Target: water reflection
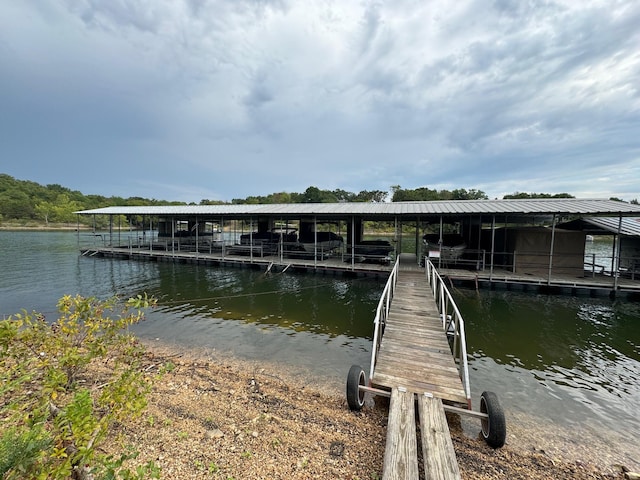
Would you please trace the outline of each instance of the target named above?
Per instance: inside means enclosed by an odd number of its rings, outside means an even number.
[[[640,328],[638,304],[572,297],[559,297],[510,292],[483,291],[478,293],[458,290],[455,295],[467,324],[468,346],[472,371],[472,384],[478,392],[489,387],[498,391],[505,400],[508,409],[535,414],[562,425],[578,424],[586,419],[595,426],[632,436],[640,429],[640,420],[637,415],[637,400],[640,396],[640,358],[638,351]]]
[[[177,314],[183,319],[201,316],[288,328],[293,332],[305,331],[333,336],[343,335],[367,339],[371,338],[373,313],[382,283],[372,279],[361,279],[345,280],[340,277],[331,277],[315,275],[267,274],[261,271],[233,268],[229,269],[167,264],[158,266],[157,275],[160,284],[151,293],[159,299],[159,311]]]

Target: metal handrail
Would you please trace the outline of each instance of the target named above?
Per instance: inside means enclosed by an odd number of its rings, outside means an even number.
[[[457,363],[465,394],[469,403],[471,398],[469,377],[467,356],[465,327],[463,318],[454,300],[441,277],[434,266],[428,258],[425,261],[427,279],[432,289],[442,323],[443,328],[447,334],[453,336],[452,354]]]
[[[374,336],[371,357],[369,379],[373,378],[374,369],[376,362],[377,354],[379,349],[386,320],[388,316],[392,298],[394,293],[397,281],[397,276],[399,268],[399,256],[396,261],[382,293],[379,301],[374,320]]]

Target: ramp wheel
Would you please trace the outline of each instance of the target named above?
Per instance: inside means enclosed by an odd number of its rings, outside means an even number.
[[[506,436],[506,423],[503,410],[498,400],[497,395],[492,392],[486,391],[482,393],[480,400],[480,411],[487,414],[489,418],[483,418],[481,421],[482,433],[483,437],[487,444],[493,448],[500,448],[505,444]]]
[[[365,392],[360,390],[359,386],[366,386],[366,378],[364,370],[358,365],[352,365],[349,371],[347,380],[346,391],[347,400],[350,410],[355,411],[361,410],[364,405],[364,398]]]

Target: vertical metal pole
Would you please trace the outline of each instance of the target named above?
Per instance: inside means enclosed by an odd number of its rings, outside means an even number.
[[[253,262],[253,219],[254,218],[250,217],[250,230],[249,234],[250,240],[250,260],[252,264]]]
[[[439,251],[440,251],[439,255],[438,264],[438,268],[440,268],[442,264],[442,253],[443,233],[443,218],[444,217],[440,216],[439,233]]]
[[[314,216],[314,268],[317,267],[318,244],[317,241],[317,218],[318,217]]]
[[[550,285],[551,283],[552,268],[553,260],[553,256],[555,237],[556,214],[554,214],[552,220],[552,230],[550,246],[549,258],[548,273],[548,277],[547,284]]]
[[[171,246],[172,257],[175,257],[175,226],[176,222],[175,217],[171,217],[171,242],[172,248]]]
[[[352,218],[351,247],[351,262],[352,270],[356,269],[355,268],[355,215],[353,215]]]
[[[283,220],[281,216],[280,225],[280,237],[279,242],[280,258],[280,262],[283,263],[284,238],[284,232],[288,232],[288,220],[286,224],[284,224],[284,220]],[[283,229],[283,224],[285,225]]]
[[[614,243],[614,257],[613,261],[615,268],[613,272],[614,281],[613,285],[614,291],[617,291],[618,285],[618,279],[620,271],[620,241],[622,226],[622,214],[619,217],[618,229],[616,237]]]
[[[399,253],[401,250],[401,233],[399,232],[399,228],[398,217],[394,215],[394,233],[396,241],[394,246],[396,257],[397,260]]]
[[[419,241],[420,227],[420,217],[418,216],[416,221],[415,238],[415,254],[419,264],[421,263],[420,254],[420,245]]]
[[[478,233],[478,242],[477,246],[478,252],[478,257],[479,259],[479,255],[484,251],[481,249],[482,245],[482,215],[479,216]],[[483,270],[484,268],[485,260],[483,257],[480,263],[479,261],[477,264],[476,270],[480,270],[480,265],[482,265]]]
[[[495,215],[493,215],[492,220],[492,232],[491,243],[490,264],[490,283],[493,279],[494,264],[495,246]]]

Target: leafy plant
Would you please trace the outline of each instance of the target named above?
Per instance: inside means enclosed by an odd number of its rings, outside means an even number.
[[[151,463],[132,471],[122,467],[125,461],[136,457],[130,452],[117,458],[98,453],[98,447],[114,423],[139,414],[146,406],[146,398],[150,385],[138,365],[144,350],[127,328],[143,319],[143,309],[155,303],[145,295],[121,303],[116,297],[102,302],[94,298],[65,296],[58,301],[59,318],[50,324],[42,314],[24,312],[0,321],[0,425],[0,477],[4,479],[31,478],[60,479],[64,478],[89,479],[93,477],[130,479],[156,475],[157,468]],[[102,373],[99,382],[88,374],[90,367],[92,375],[97,371]]]

